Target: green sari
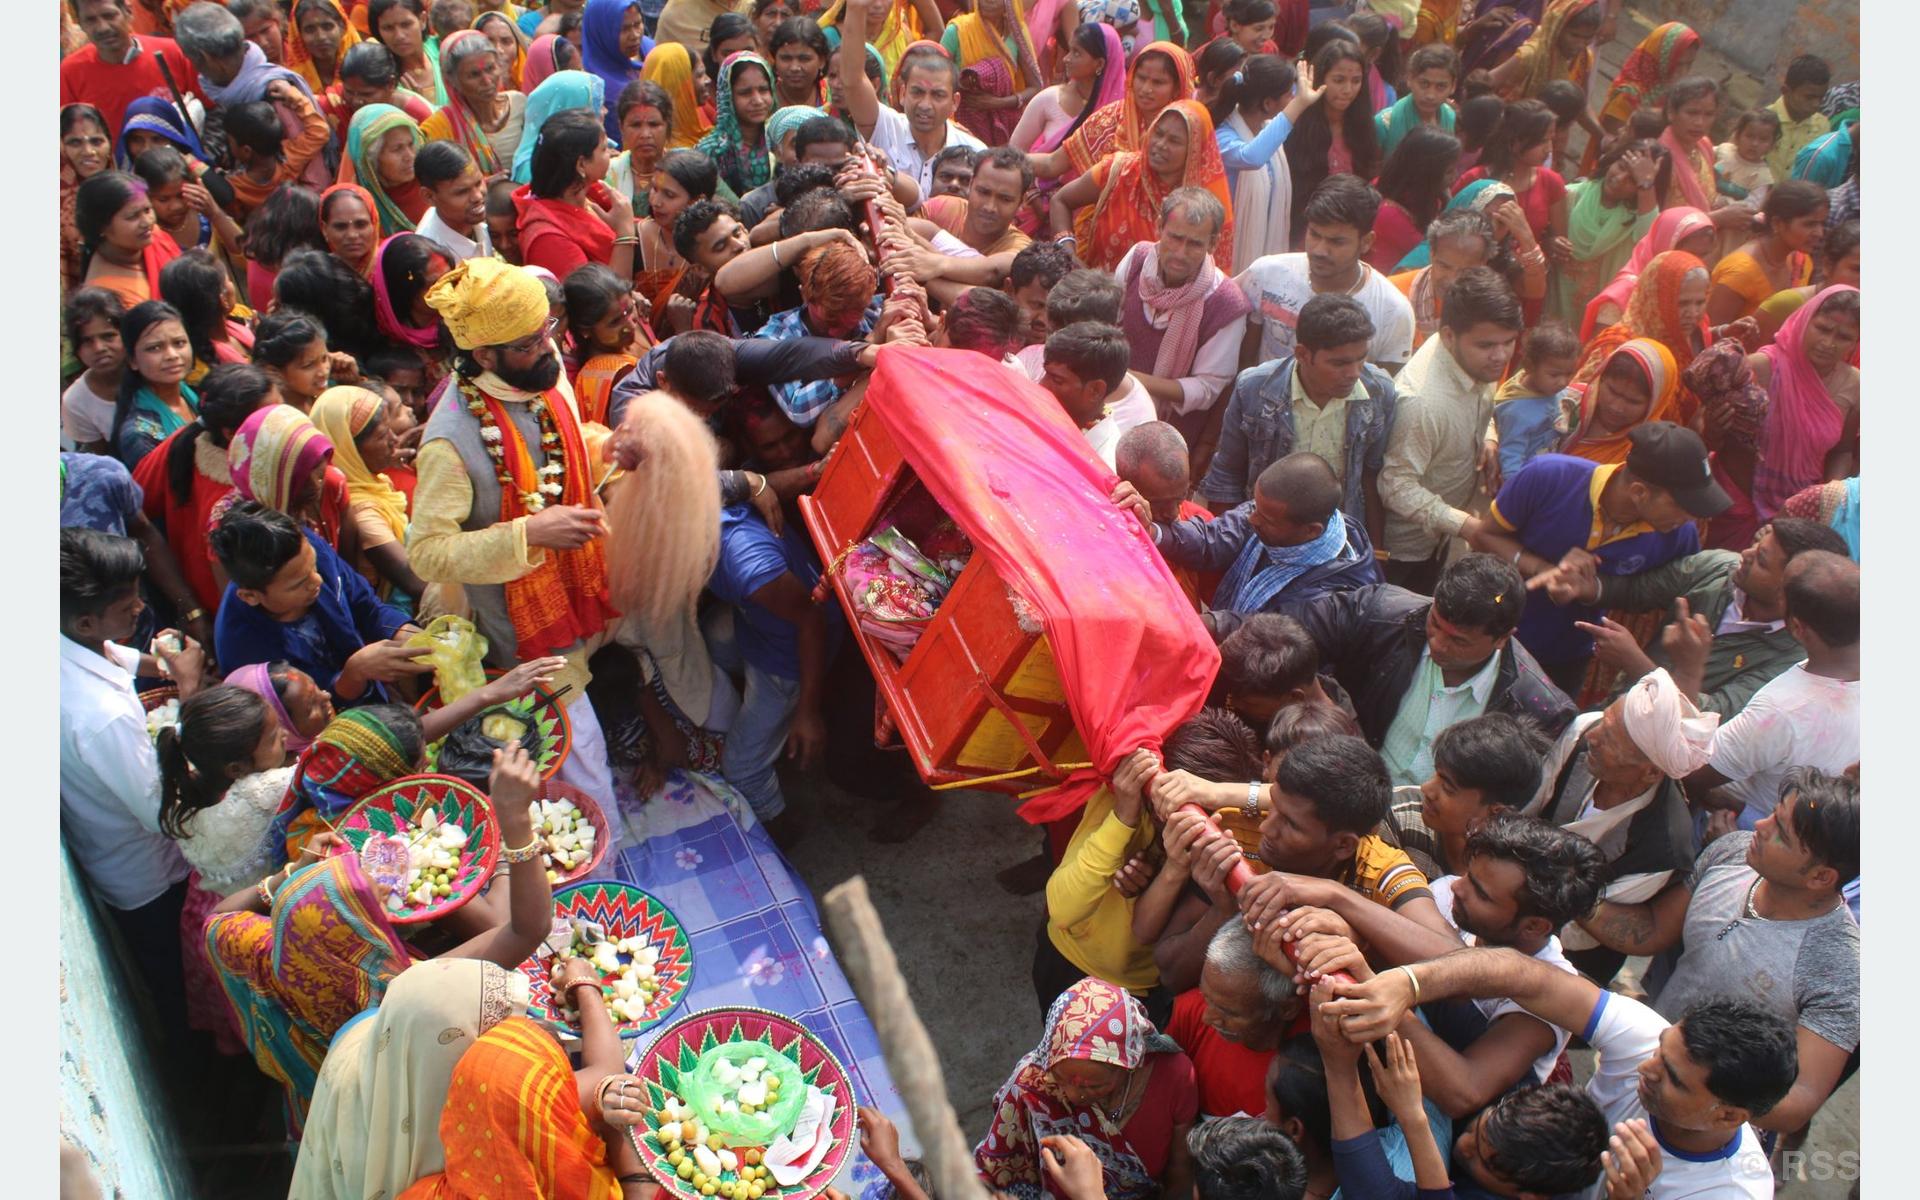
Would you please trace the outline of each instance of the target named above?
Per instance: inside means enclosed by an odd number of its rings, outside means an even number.
[[[1547,314],[1579,328],[1587,305],[1627,262],[1636,243],[1650,231],[1659,209],[1641,213],[1631,206],[1607,206],[1602,199],[1604,178],[1591,178],[1570,183],[1567,188],[1568,238],[1572,245],[1572,261],[1554,273],[1548,297]]]

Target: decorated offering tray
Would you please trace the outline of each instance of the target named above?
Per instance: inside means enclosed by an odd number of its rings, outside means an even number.
[[[754,1008],[721,1008],[691,1014],[664,1031],[642,1057],[636,1072],[644,1087],[645,1118],[629,1132],[644,1163],[668,1193],[689,1200],[762,1200],[766,1197],[801,1200],[819,1195],[839,1172],[858,1139],[856,1103],[847,1071],[813,1034],[784,1016]]]
[[[520,969],[531,985],[528,1015],[571,1037],[579,1037],[577,1011],[554,996],[550,978],[558,962],[571,957],[586,957],[601,977],[603,996],[620,1037],[634,1037],[657,1025],[678,1003],[692,982],[693,964],[689,939],[675,917],[659,900],[629,883],[595,881],[576,884],[554,893],[555,927],[553,936]]]

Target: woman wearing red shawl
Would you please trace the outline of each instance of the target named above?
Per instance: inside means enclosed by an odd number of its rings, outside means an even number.
[[[603,183],[612,156],[604,133],[594,115],[571,109],[552,116],[539,131],[532,159],[530,184],[513,192],[523,263],[544,268],[563,280],[575,269],[590,262],[608,265],[618,274],[632,277],[637,239],[631,199]]]
[[[1071,224],[1080,261],[1097,270],[1112,271],[1135,244],[1156,240],[1162,202],[1178,187],[1199,187],[1217,196],[1228,215],[1212,257],[1222,270],[1232,270],[1232,203],[1210,116],[1196,100],[1178,100],[1169,105],[1155,121],[1143,152],[1119,152],[1100,162],[1089,172],[1060,190],[1051,201],[1050,216],[1055,235],[1064,235]]]
[[[1747,359],[1756,384],[1768,391],[1769,403],[1755,453],[1748,455],[1721,453],[1715,457],[1715,474],[1734,499],[1734,506],[1712,523],[1706,543],[1712,548],[1746,547],[1758,525],[1772,518],[1786,501],[1808,486],[1857,474],[1859,405],[1859,373],[1857,364],[1860,324],[1859,290],[1847,285],[1834,285],[1819,293],[1784,324],[1772,343]]]
[[[1042,1139],[1062,1135],[1077,1136],[1099,1159],[1108,1200],[1138,1200],[1157,1195],[1185,1196],[1192,1187],[1186,1136],[1197,1115],[1198,1099],[1192,1063],[1176,1044],[1154,1029],[1139,1001],[1114,984],[1086,977],[1060,995],[1050,1008],[1040,1043],[1017,1063],[1013,1075],[995,1095],[989,1131],[973,1153],[978,1173],[990,1189],[1024,1200],[1039,1200],[1054,1193],[1041,1167]]]
[[[1587,304],[1579,332],[1582,343],[1590,342],[1597,331],[1620,320],[1628,304],[1639,275],[1657,255],[1676,250],[1683,250],[1703,259],[1714,244],[1712,221],[1703,210],[1687,207],[1665,209],[1655,220],[1652,228],[1633,248],[1628,262],[1600,292]]]
[[[1585,458],[1606,465],[1624,463],[1631,446],[1628,435],[1634,428],[1651,421],[1687,422],[1680,411],[1681,377],[1672,354],[1663,343],[1649,336],[1626,340],[1609,353],[1582,391],[1578,423],[1561,444],[1559,453]]]
[[[1672,251],[1656,256],[1639,277],[1622,321],[1606,328],[1588,342],[1572,382],[1575,387],[1589,385],[1606,369],[1620,348],[1636,338],[1658,342],[1668,351],[1675,379],[1714,338],[1705,321],[1708,275],[1706,266],[1696,255]],[[1698,408],[1698,399],[1682,386],[1675,400],[1675,415],[1652,418],[1693,426]]]
[[[423,387],[430,391],[445,375],[445,362],[450,349],[437,316],[422,300],[426,291],[452,268],[453,260],[441,246],[420,234],[401,234],[385,239],[378,248],[372,280],[377,326],[384,335],[418,352],[426,367]]]
[[[1690,72],[1701,45],[1700,36],[1683,22],[1668,22],[1654,28],[1628,56],[1609,89],[1598,120],[1607,138],[1612,139],[1641,107],[1664,108],[1667,87]],[[1598,139],[1590,140],[1581,165],[1582,174],[1590,174],[1597,162],[1601,143]]]
[[[163,441],[133,468],[133,478],[143,492],[143,510],[150,521],[163,532],[198,607],[210,616],[217,610],[226,582],[208,548],[206,537],[215,507],[234,491],[227,451],[240,428],[263,406],[279,406],[282,394],[262,371],[223,370],[202,390],[196,418]]]
[[[1189,52],[1170,42],[1155,42],[1141,48],[1129,69],[1125,97],[1093,112],[1051,153],[1028,156],[1037,179],[1073,178],[1091,169],[1095,163],[1117,151],[1140,151],[1152,122],[1170,102],[1194,98],[1195,68]]]

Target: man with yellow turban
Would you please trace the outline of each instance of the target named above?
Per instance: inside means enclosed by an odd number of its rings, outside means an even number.
[[[474,258],[458,264],[427,291],[424,300],[442,317],[458,348],[454,371],[435,399],[416,460],[417,482],[407,553],[422,580],[462,586],[474,622],[489,641],[488,666],[503,668],[546,655],[564,655],[569,663],[555,683],[574,686],[567,708],[574,742],[560,776],[607,804],[613,795],[604,739],[586,692],[587,659],[604,641],[617,615],[610,598],[605,548],[606,524],[596,491],[604,429],[581,421],[566,384],[544,286],[528,271],[492,258]]]
[[[1613,903],[1641,903],[1684,881],[1694,858],[1693,822],[1679,781],[1708,763],[1719,715],[1702,712],[1663,668],[1655,668],[1601,712],[1580,714],[1565,730],[1544,765],[1541,790],[1524,811],[1597,843],[1609,864],[1601,899]],[[1559,933],[1569,961],[1604,987],[1627,957],[1602,945],[1578,924],[1568,923]]]

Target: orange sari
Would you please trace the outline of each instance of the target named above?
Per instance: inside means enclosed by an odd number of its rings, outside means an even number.
[[[1139,110],[1134,97],[1135,77],[1140,61],[1152,53],[1162,54],[1173,62],[1179,85],[1175,99],[1191,99],[1195,93],[1196,70],[1191,55],[1173,42],[1152,42],[1141,49],[1128,68],[1125,92],[1122,98],[1090,114],[1062,145],[1067,153],[1075,175],[1085,173],[1103,158],[1120,151],[1138,151],[1144,148],[1149,123]]]
[[[1649,384],[1650,404],[1641,424],[1659,421],[1676,421],[1682,388],[1679,371],[1667,346],[1652,338],[1638,337],[1626,341],[1606,357],[1606,364],[1624,356],[1640,367]],[[1587,384],[1581,397],[1579,423],[1559,448],[1561,453],[1585,458],[1603,465],[1624,463],[1631,448],[1630,429],[1607,435],[1600,435],[1593,427],[1597,406],[1597,376],[1605,371],[1605,362],[1596,373],[1596,382]]]
[[[1668,251],[1654,257],[1636,281],[1621,321],[1598,332],[1587,345],[1572,382],[1574,386],[1590,385],[1618,349],[1633,339],[1648,339],[1659,343],[1668,351],[1678,372],[1683,372],[1707,342],[1707,325],[1703,315],[1692,329],[1682,323],[1678,308],[1678,291],[1689,272],[1707,270],[1703,260],[1682,251]],[[1648,419],[1667,419],[1690,426],[1699,407],[1698,398],[1682,384],[1674,401],[1674,415]]]
[[[619,1200],[622,1188],[606,1162],[605,1144],[589,1124],[579,1102],[574,1075],[556,1040],[525,1017],[509,1017],[482,1034],[460,1059],[454,1071],[439,1126],[448,1170],[417,1179],[397,1200],[477,1200],[481,1197],[539,1197],[554,1200]]]
[[[1156,240],[1161,205],[1171,191],[1147,166],[1144,148],[1138,152],[1118,152],[1095,166],[1094,175],[1102,189],[1098,200],[1075,216],[1075,233],[1083,262],[1097,270],[1112,271],[1134,244]],[[1211,192],[1221,203],[1227,217],[1212,257],[1223,272],[1232,273],[1232,203],[1209,112],[1195,100],[1175,100],[1155,121],[1177,113],[1186,124],[1188,140],[1187,157],[1182,179],[1175,187],[1197,187]]]

